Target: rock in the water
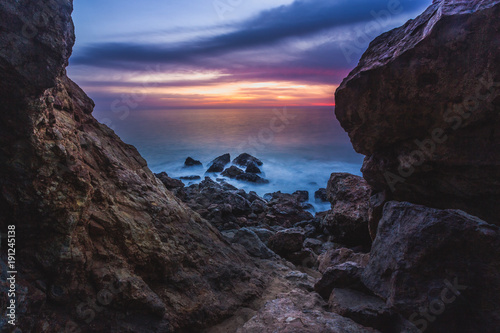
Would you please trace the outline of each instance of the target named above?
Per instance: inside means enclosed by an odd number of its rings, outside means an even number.
[[[235,178],[240,175],[244,173],[241,169],[235,166],[232,166],[228,168],[221,173],[222,176],[230,178]]]
[[[190,181],[199,180],[201,179],[201,176],[194,175],[192,176],[183,176],[179,178],[182,180],[186,180]]]
[[[209,170],[208,168],[207,173],[214,173],[221,172],[223,171],[225,166],[230,163],[230,154],[225,154],[218,157],[211,162],[210,163]]]
[[[324,301],[317,295],[313,293],[307,293],[299,289],[295,289],[290,292],[285,294],[281,294],[278,298],[270,301],[252,318],[241,328],[237,330],[237,333],[334,333],[375,333],[380,331],[362,326],[349,319],[341,316],[324,310]]]
[[[251,161],[246,168],[245,172],[247,173],[254,174],[260,174],[261,172],[261,171],[258,166],[257,166],[255,162]]]
[[[500,126],[500,49],[498,45],[500,26],[500,0],[443,0],[434,2],[422,15],[399,28],[389,31],[373,41],[358,65],[343,82],[336,93],[336,114],[342,126],[348,133],[356,151],[366,155],[362,169],[364,176],[377,192],[386,191],[390,200],[406,201],[442,209],[460,209],[494,224],[500,224]]]
[[[302,249],[304,240],[305,238],[303,232],[299,229],[288,229],[278,232],[270,238],[268,244],[269,248],[279,255],[285,258],[291,253],[300,251]]]
[[[243,228],[238,230],[234,236],[232,240],[233,243],[238,243],[242,245],[250,255],[256,257],[265,259],[273,257],[275,255],[263,242],[257,235],[255,232],[247,228]]]
[[[244,181],[259,184],[268,184],[269,182],[269,180],[263,178],[256,174],[248,173],[243,173],[245,174],[238,175],[236,178],[236,180]]]
[[[402,313],[420,329],[426,328],[434,332],[495,332],[500,325],[500,228],[482,221],[459,210],[438,210],[407,203],[389,202],[385,206],[378,233],[373,245],[369,262],[363,273],[362,279],[365,285],[375,293],[387,300],[389,305]]]
[[[323,224],[328,231],[334,236],[336,242],[344,244],[348,246],[355,246],[360,245],[369,248],[371,241],[369,233],[368,225],[370,209],[370,197],[371,189],[364,179],[360,177],[346,173],[333,173],[328,183],[327,192],[328,199],[331,203],[331,209],[324,218]]]
[[[201,162],[190,157],[188,157],[185,161],[184,166],[187,167],[202,166],[202,164]]]
[[[298,190],[293,193],[297,198],[297,200],[301,203],[307,202],[309,199],[309,192],[304,190]]]
[[[322,202],[328,202],[327,190],[324,188],[320,188],[322,189],[317,190],[314,195],[315,200]]]
[[[262,166],[263,164],[263,162],[256,158],[246,153],[242,153],[244,154],[241,154],[233,160],[233,163],[240,166],[245,167],[246,167],[251,163],[253,162],[254,163],[258,166]]]

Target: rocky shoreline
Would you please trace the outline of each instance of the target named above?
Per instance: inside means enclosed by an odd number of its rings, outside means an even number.
[[[94,103],[65,73],[74,40],[71,0],[20,2],[0,0],[0,28],[0,227],[3,233],[12,224],[16,230],[16,325],[9,324],[4,315],[0,319],[1,332],[207,332],[267,333],[392,332],[497,332],[500,325],[500,227],[499,217],[500,161],[500,92],[496,88],[500,78],[500,0],[437,0],[418,18],[375,39],[358,65],[337,90],[336,115],[358,151],[366,155],[362,177],[333,173],[326,188],[316,195],[331,202],[331,210],[313,216],[307,208],[305,193],[258,195],[209,178],[188,187],[165,174],[154,175],[140,154],[92,116]],[[261,166],[257,160],[242,158],[239,170],[226,168],[232,159],[223,155],[208,166],[210,171],[255,181]],[[0,285],[0,313],[6,314],[10,284],[4,267],[7,260],[6,243],[2,241]],[[35,36],[23,34],[23,25],[42,12],[50,24],[37,28]],[[186,161],[186,167],[201,167],[194,158]]]

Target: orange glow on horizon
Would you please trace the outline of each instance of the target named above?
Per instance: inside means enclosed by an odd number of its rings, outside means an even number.
[[[307,84],[302,82],[273,80],[258,82],[252,81],[220,82],[216,79],[229,75],[216,73],[198,73],[185,76],[175,74],[175,79],[181,79],[193,83],[188,86],[184,85],[166,84],[172,82],[172,78],[165,74],[153,78],[154,84],[147,86],[138,83],[142,78],[124,80],[129,83],[136,83],[138,86],[125,86],[111,82],[108,86],[94,87],[85,87],[89,91],[103,92],[119,96],[130,95],[145,96],[144,100],[148,100],[148,106],[156,108],[167,107],[201,107],[206,106],[215,107],[219,105],[224,107],[231,106],[243,106],[266,107],[283,105],[292,106],[335,106],[333,99],[334,93],[337,86],[329,84]]]

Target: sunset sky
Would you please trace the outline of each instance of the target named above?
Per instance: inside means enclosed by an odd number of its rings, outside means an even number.
[[[334,105],[333,93],[340,82],[354,67],[370,41],[381,33],[402,24],[420,13],[432,0],[184,0],[141,0],[76,0],[74,16],[77,38],[68,73],[96,102],[96,110],[118,110],[124,106],[131,110],[153,109],[297,106]]]

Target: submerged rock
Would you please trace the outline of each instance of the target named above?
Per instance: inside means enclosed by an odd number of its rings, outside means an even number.
[[[183,176],[179,178],[182,180],[186,180],[190,181],[199,180],[201,179],[201,176],[194,175],[192,176]]]
[[[214,173],[221,172],[223,171],[225,166],[230,163],[230,154],[225,154],[218,157],[211,162],[210,163],[209,170],[208,168],[207,173]]]
[[[237,180],[249,182],[257,184],[266,184],[270,183],[270,181],[259,176],[259,175],[251,173],[244,173],[242,174],[237,176],[236,179]]]
[[[500,0],[495,0],[437,0],[423,14],[401,27],[383,34],[372,42],[357,66],[342,83],[336,92],[336,116],[347,132],[356,151],[365,155],[362,171],[366,180],[378,192],[385,191],[389,200],[406,201],[442,209],[460,209],[494,224],[500,224],[500,133],[500,52],[498,45],[500,26]]]

